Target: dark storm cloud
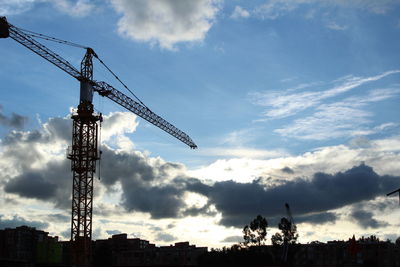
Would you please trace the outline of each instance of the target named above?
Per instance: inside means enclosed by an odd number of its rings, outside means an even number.
[[[296,217],[295,223],[301,223],[318,224],[318,225],[326,223],[334,223],[338,218],[336,214],[332,212],[321,212],[323,213],[308,214],[297,216]]]
[[[388,223],[381,221],[376,220],[373,216],[373,213],[368,211],[362,210],[354,210],[351,212],[351,216],[361,227],[366,228],[372,228],[376,229],[376,228],[388,226]]]
[[[182,165],[159,161],[150,164],[146,158],[140,154],[130,154],[122,152],[117,152],[105,146],[103,152],[102,169],[101,182],[109,186],[115,184],[118,180],[122,186],[122,206],[129,211],[149,212],[152,217],[157,219],[164,218],[178,217],[180,209],[184,207],[183,193],[185,193],[184,186],[181,182],[174,182],[166,184],[163,181],[170,171],[182,169]]]
[[[12,128],[21,129],[23,128],[25,124],[28,120],[28,118],[24,116],[14,113],[12,113],[10,117],[8,117],[2,113],[2,108],[0,105],[0,125]]]
[[[391,189],[397,187],[400,181],[400,177],[387,175],[381,176],[375,173],[371,167],[362,164],[349,170],[332,175],[323,173],[315,173],[311,180],[298,179],[284,183],[274,187],[268,188],[256,181],[249,183],[238,183],[231,181],[218,182],[211,186],[207,186],[197,183],[191,183],[188,187],[189,189],[209,197],[209,202],[215,205],[218,211],[222,212],[222,217],[221,224],[228,226],[234,226],[241,227],[258,214],[268,217],[278,217],[282,215],[284,208],[284,203],[290,203],[293,213],[300,215],[322,212],[338,208],[365,200],[369,200],[373,199],[379,195],[383,195]],[[317,217],[309,217],[310,221],[318,219]]]
[[[0,215],[0,229],[9,228],[14,228],[25,225],[25,226],[34,227],[39,230],[45,230],[49,225],[48,223],[39,221],[29,221],[24,219],[24,218],[17,216],[13,216],[13,218],[11,219],[4,219],[4,215]]]
[[[134,211],[149,212],[152,218],[158,219],[162,218],[179,217],[179,209],[185,205],[182,199],[184,191],[170,185],[166,186],[157,186],[149,187],[138,184],[133,179],[128,181],[122,181],[123,188],[123,201],[122,203],[128,211]]]
[[[132,172],[126,170],[116,171],[114,179],[110,178],[106,181],[120,181],[123,192],[122,206],[129,211],[136,211],[147,212],[154,218],[178,218],[184,216],[195,216],[199,214],[213,216],[208,210],[209,205],[215,205],[216,209],[222,213],[221,225],[242,227],[258,214],[261,214],[269,219],[270,223],[277,223],[281,217],[286,216],[284,203],[290,203],[296,222],[313,224],[335,222],[337,215],[327,211],[374,198],[379,195],[383,195],[389,190],[396,187],[400,181],[399,177],[385,175],[380,176],[374,172],[372,168],[363,164],[352,168],[346,171],[333,174],[317,173],[309,180],[299,178],[291,181],[287,181],[274,187],[266,187],[262,182],[262,178],[249,183],[239,183],[232,181],[218,182],[212,185],[206,185],[196,178],[178,177],[164,185],[153,185],[153,181],[159,181],[163,179],[160,171],[162,164],[156,167],[150,165],[142,158],[135,159],[133,155],[118,155],[113,151],[109,151],[109,161],[111,165],[115,161],[111,158],[122,159],[123,164]],[[206,206],[199,208],[187,208],[182,198],[185,192],[193,192],[201,194],[209,198]]]
[[[14,193],[25,197],[32,198],[36,198],[46,200],[54,196],[55,194],[56,185],[50,182],[45,180],[41,174],[37,173],[25,173],[11,180],[5,185],[4,190],[8,193]]]
[[[107,146],[103,146],[102,150],[101,173],[101,182],[106,185],[112,185],[119,181],[123,181],[133,179],[138,181],[149,182],[155,180],[157,175],[154,168],[146,162],[146,159],[142,156],[136,154],[118,153]]]
[[[27,170],[27,172],[15,177],[4,184],[4,191],[8,193],[12,193],[22,197],[31,198],[53,202],[58,208],[70,208],[70,199],[72,187],[71,182],[70,163],[65,160],[61,162],[49,162],[44,168],[37,170]]]

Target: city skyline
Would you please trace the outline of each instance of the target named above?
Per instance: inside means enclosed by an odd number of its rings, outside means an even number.
[[[400,67],[399,63],[400,1],[347,1],[285,0],[223,1],[213,0],[185,1],[153,0],[148,1],[22,0],[0,3],[0,13],[14,26],[92,47],[100,57],[149,108],[187,133],[200,148],[194,151],[133,114],[97,95],[93,101],[96,111],[103,113],[100,178],[95,181],[93,228],[94,240],[122,232],[161,244],[185,241],[208,247],[229,246],[240,241],[243,226],[260,214],[269,221],[268,240],[277,230],[278,220],[286,215],[284,203],[290,203],[301,242],[347,239],[351,236],[376,236],[393,240],[397,239],[400,214],[398,198],[385,195],[400,187],[399,164],[400,139],[399,130]],[[72,121],[69,117],[79,98],[79,83],[8,37],[0,40],[2,96],[0,103],[0,228],[28,224],[69,240],[72,175],[65,151],[71,143]],[[40,41],[79,68],[85,50]],[[106,80],[121,91],[122,87],[95,61],[94,80]]]

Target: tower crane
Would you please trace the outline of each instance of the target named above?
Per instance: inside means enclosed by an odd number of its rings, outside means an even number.
[[[19,28],[9,23],[5,17],[0,17],[0,38],[11,38],[73,77],[80,82],[80,99],[76,113],[72,115],[73,124],[72,137],[72,144],[68,150],[68,157],[71,161],[71,170],[73,174],[72,199],[71,234],[72,251],[74,264],[84,267],[90,266],[92,229],[93,191],[93,178],[96,171],[96,161],[100,159],[100,154],[98,150],[98,124],[102,119],[101,115],[95,113],[92,101],[94,92],[109,99],[161,129],[193,149],[198,148],[191,138],[185,133],[152,111],[132,93],[129,89],[102,61],[92,48],[83,46],[70,42]],[[36,40],[36,38],[48,40],[84,48],[86,52],[80,66],[80,71],[63,58]],[[109,70],[121,84],[135,96],[136,100],[126,95],[104,81],[97,81],[93,79],[93,58],[95,58]]]

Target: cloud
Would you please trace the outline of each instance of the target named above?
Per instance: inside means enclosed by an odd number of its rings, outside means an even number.
[[[261,93],[255,93],[251,94],[253,103],[261,106],[270,107],[264,114],[267,118],[282,118],[294,115],[295,114],[306,109],[317,106],[324,100],[335,97],[367,83],[370,82],[377,81],[387,76],[400,73],[400,70],[391,70],[378,75],[369,77],[361,77],[349,76],[342,79],[338,80],[339,84],[329,89],[321,91],[305,91],[297,93],[298,92],[292,93],[292,90],[277,91]]]
[[[0,0],[0,14],[5,15],[14,15],[23,13],[28,11],[32,9],[36,4],[43,3],[50,3],[57,9],[62,12],[72,16],[80,17],[88,15],[94,8],[94,4],[91,4],[89,0]]]
[[[332,9],[343,8],[366,10],[372,13],[379,14],[384,14],[390,11],[397,5],[399,5],[399,0],[382,0],[378,1],[374,0],[349,0],[345,1],[339,0],[328,0],[324,1],[314,0],[268,0],[262,4],[258,6],[254,9],[254,14],[258,17],[262,19],[268,19],[273,20],[286,15],[298,9],[303,8],[308,9],[306,17],[311,15],[309,15],[310,10],[314,13],[316,8],[323,9],[328,8]]]
[[[118,13],[122,14],[122,18],[118,21],[118,32],[123,35],[136,41],[148,42],[154,45],[158,45],[162,48],[170,50],[175,50],[177,43],[202,41],[214,23],[220,7],[221,0],[199,0],[195,1],[179,0],[138,0],[134,1],[124,0],[111,0],[112,5]]]
[[[28,131],[13,131],[3,138],[0,149],[0,166],[2,170],[0,181],[4,192],[21,197],[53,203],[57,208],[70,209],[71,187],[71,175],[70,162],[65,157],[66,148],[71,138],[71,120],[66,118],[50,118],[40,130]],[[105,143],[102,147],[102,164],[101,183],[106,187],[103,191],[114,192],[116,184],[121,186],[121,206],[127,211],[147,212],[154,218],[168,218],[181,216],[187,207],[184,197],[185,192],[182,188],[181,182],[169,182],[180,176],[184,176],[185,169],[183,165],[165,161],[160,158],[150,158],[138,151],[127,151],[123,149],[113,148]],[[112,141],[114,136],[124,133],[133,132],[136,128],[135,118],[126,113],[112,113],[105,117],[104,129],[105,141]],[[199,209],[198,211],[191,209],[192,214],[206,211]]]
[[[52,3],[58,10],[71,16],[80,17],[86,16],[87,15],[93,10],[95,6],[89,2],[91,1],[89,0],[59,0],[54,0],[56,1],[52,1]]]
[[[219,148],[207,148],[202,150],[202,153],[209,155],[217,156],[227,158],[242,158],[257,159],[261,158],[263,159],[270,158],[274,158],[287,155],[289,154],[286,151],[282,150],[265,150],[248,148],[242,147],[244,148],[230,148],[221,147]]]
[[[371,212],[360,209],[356,209],[358,210],[353,210],[350,215],[358,224],[364,228],[371,228],[375,229],[380,227],[384,227],[388,226],[388,223],[381,221],[376,220],[373,216],[373,213]]]
[[[14,228],[25,225],[25,226],[34,227],[37,229],[41,230],[45,230],[49,225],[48,223],[39,221],[30,221],[18,216],[19,215],[15,215],[11,218],[5,218],[4,215],[0,215],[0,229],[9,228]]]
[[[371,200],[380,195],[384,194],[397,186],[400,179],[400,177],[387,175],[381,176],[375,173],[371,167],[363,164],[352,168],[344,172],[339,172],[333,175],[324,173],[315,173],[312,178],[307,179],[298,178],[270,188],[262,184],[260,180],[255,180],[251,183],[239,183],[231,181],[218,182],[211,186],[196,182],[189,184],[188,189],[201,194],[204,194],[222,215],[221,224],[228,226],[234,226],[241,227],[251,218],[258,214],[262,214],[268,218],[280,216],[282,213],[284,203],[290,203],[294,212],[299,215],[310,215],[303,218],[312,221],[323,221],[323,219],[332,219],[336,218],[332,213],[316,215],[311,216],[310,213],[319,213],[339,208],[366,200]]]
[[[106,233],[109,235],[114,235],[121,234],[121,231],[117,230],[106,230]]]
[[[345,137],[355,137],[375,134],[398,126],[398,123],[389,122],[385,122],[380,125],[374,125],[371,119],[375,115],[372,110],[368,108],[370,104],[387,100],[398,96],[400,92],[400,88],[397,84],[391,87],[375,89],[368,91],[364,90],[361,94],[350,93],[351,90],[358,88],[372,82],[380,80],[388,76],[400,73],[400,70],[392,70],[374,76],[364,77],[347,76],[331,82],[335,85],[325,90],[313,90],[289,89],[278,92],[276,91],[262,93],[258,92],[250,94],[251,100],[254,104],[268,108],[263,113],[264,118],[258,121],[272,120],[290,117],[294,117],[293,121],[274,130],[274,132],[282,136],[308,140],[324,140]],[[321,87],[324,85],[320,83],[314,86]]]
[[[237,19],[242,18],[248,18],[250,15],[249,11],[248,11],[245,9],[239,6],[235,6],[235,8],[232,14],[231,13],[231,18]]]
[[[296,9],[300,3],[301,4],[302,4],[302,0],[298,1],[284,0],[270,0],[261,5],[256,7],[254,10],[255,15],[260,18],[263,19],[268,19],[273,20]]]
[[[70,216],[69,216],[62,214],[58,213],[56,214],[51,214],[47,215],[48,220],[52,221],[61,222],[69,222],[71,220]]]
[[[397,173],[398,166],[389,162],[398,162],[396,154],[400,149],[400,142],[396,139],[369,141],[364,147],[353,150],[345,146],[329,147],[295,157],[286,157],[264,160],[235,159],[218,161],[215,165],[219,170],[228,168],[225,179],[218,180],[221,174],[204,172],[200,175],[190,175],[184,165],[166,161],[158,157],[150,157],[138,151],[129,151],[117,149],[105,144],[103,148],[102,172],[99,188],[108,194],[115,194],[114,203],[100,206],[110,208],[110,214],[143,213],[151,219],[176,218],[203,216],[214,217],[218,214],[221,225],[241,227],[258,213],[269,218],[278,218],[284,216],[284,203],[290,203],[297,222],[312,223],[334,222],[341,215],[335,210],[364,201],[369,201],[398,187],[399,177],[392,175],[380,175],[365,163],[349,169],[350,164],[356,164],[365,159],[378,168],[380,173]],[[2,140],[0,147],[1,182],[6,193],[54,204],[58,207],[70,209],[71,174],[68,162],[65,158],[65,148],[69,142],[69,138],[64,131],[70,127],[71,122],[68,118],[51,119],[38,131],[15,131]],[[114,125],[123,121],[117,113],[108,118],[112,122],[109,129],[120,129]],[[188,194],[202,197],[189,201]],[[131,129],[121,125],[121,133]],[[378,94],[371,97],[377,99],[382,96]],[[237,178],[238,173],[247,179]],[[118,207],[119,211],[112,211],[113,207]]]
[[[10,117],[8,117],[2,113],[2,108],[0,105],[0,125],[12,128],[21,129],[23,128],[25,124],[28,120],[28,118],[24,116],[14,113],[12,113]]]
[[[177,240],[178,239],[174,236],[170,234],[166,233],[158,233],[156,236],[155,240],[158,241],[169,242]]]
[[[243,237],[241,236],[229,236],[225,238],[220,242],[227,243],[239,243],[243,241]]]
[[[373,127],[367,127],[372,123],[369,118],[375,114],[365,108],[370,104],[392,98],[399,94],[400,88],[394,88],[392,89],[382,89],[374,90],[363,96],[357,96],[349,97],[341,101],[334,102],[329,104],[321,104],[315,109],[315,113],[310,116],[303,117],[295,120],[289,125],[273,130],[283,136],[293,137],[301,139],[318,140],[323,140],[342,137],[353,137],[378,133],[390,128],[398,126],[394,123],[386,123]]]
[[[290,168],[286,166],[280,170],[283,172],[289,174],[294,174],[294,171]]]
[[[0,0],[0,14],[5,15],[14,15],[22,13],[32,8],[36,1],[38,0]]]
[[[71,172],[70,161],[66,159],[65,154],[66,148],[71,143],[72,121],[68,118],[50,118],[47,122],[43,124],[41,129],[30,131],[12,131],[1,140],[0,157],[0,167],[3,171],[0,175],[0,182],[4,187],[4,192],[22,197],[52,202],[57,207],[65,209],[70,208],[72,174]],[[105,122],[104,133],[106,140],[112,140],[113,134],[119,135],[123,132],[133,132],[136,128],[135,116],[133,117],[128,113],[123,113],[117,112],[105,116]],[[107,149],[106,145],[103,150],[105,151],[105,156],[115,160],[120,160],[117,156],[108,156],[111,152],[118,156],[117,150]],[[104,184],[113,184],[113,182],[104,178]],[[123,164],[118,162],[114,166]],[[167,169],[168,165],[162,168]],[[112,177],[112,171],[109,176]]]
[[[69,161],[65,160],[61,162],[51,162],[39,170],[27,170],[20,175],[14,177],[4,184],[4,191],[8,193],[12,193],[25,198],[32,198],[45,201],[52,201],[57,207],[64,208],[70,208],[71,188],[71,175],[69,165]]]
[[[335,213],[331,212],[322,212],[320,213],[314,213],[298,216],[296,216],[295,221],[295,223],[307,223],[315,225],[320,225],[326,223],[334,223],[338,218],[338,217]]]
[[[347,29],[349,27],[342,25],[340,25],[335,22],[330,22],[327,24],[327,28],[338,31],[343,31]]]

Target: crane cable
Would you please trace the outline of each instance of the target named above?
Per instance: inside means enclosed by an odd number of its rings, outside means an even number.
[[[126,84],[122,82],[119,78],[105,63],[99,58],[97,54],[93,55],[98,59],[101,64],[115,77],[123,86],[126,89],[134,96],[137,101],[149,110],[150,110],[134,93],[128,88]]]
[[[42,34],[38,33],[28,30],[13,26],[11,26],[18,30],[22,31],[26,34],[32,37],[34,37],[42,39],[49,41],[57,42],[58,43],[76,47],[86,49],[89,47],[85,46],[71,42],[63,40],[57,38]]]

